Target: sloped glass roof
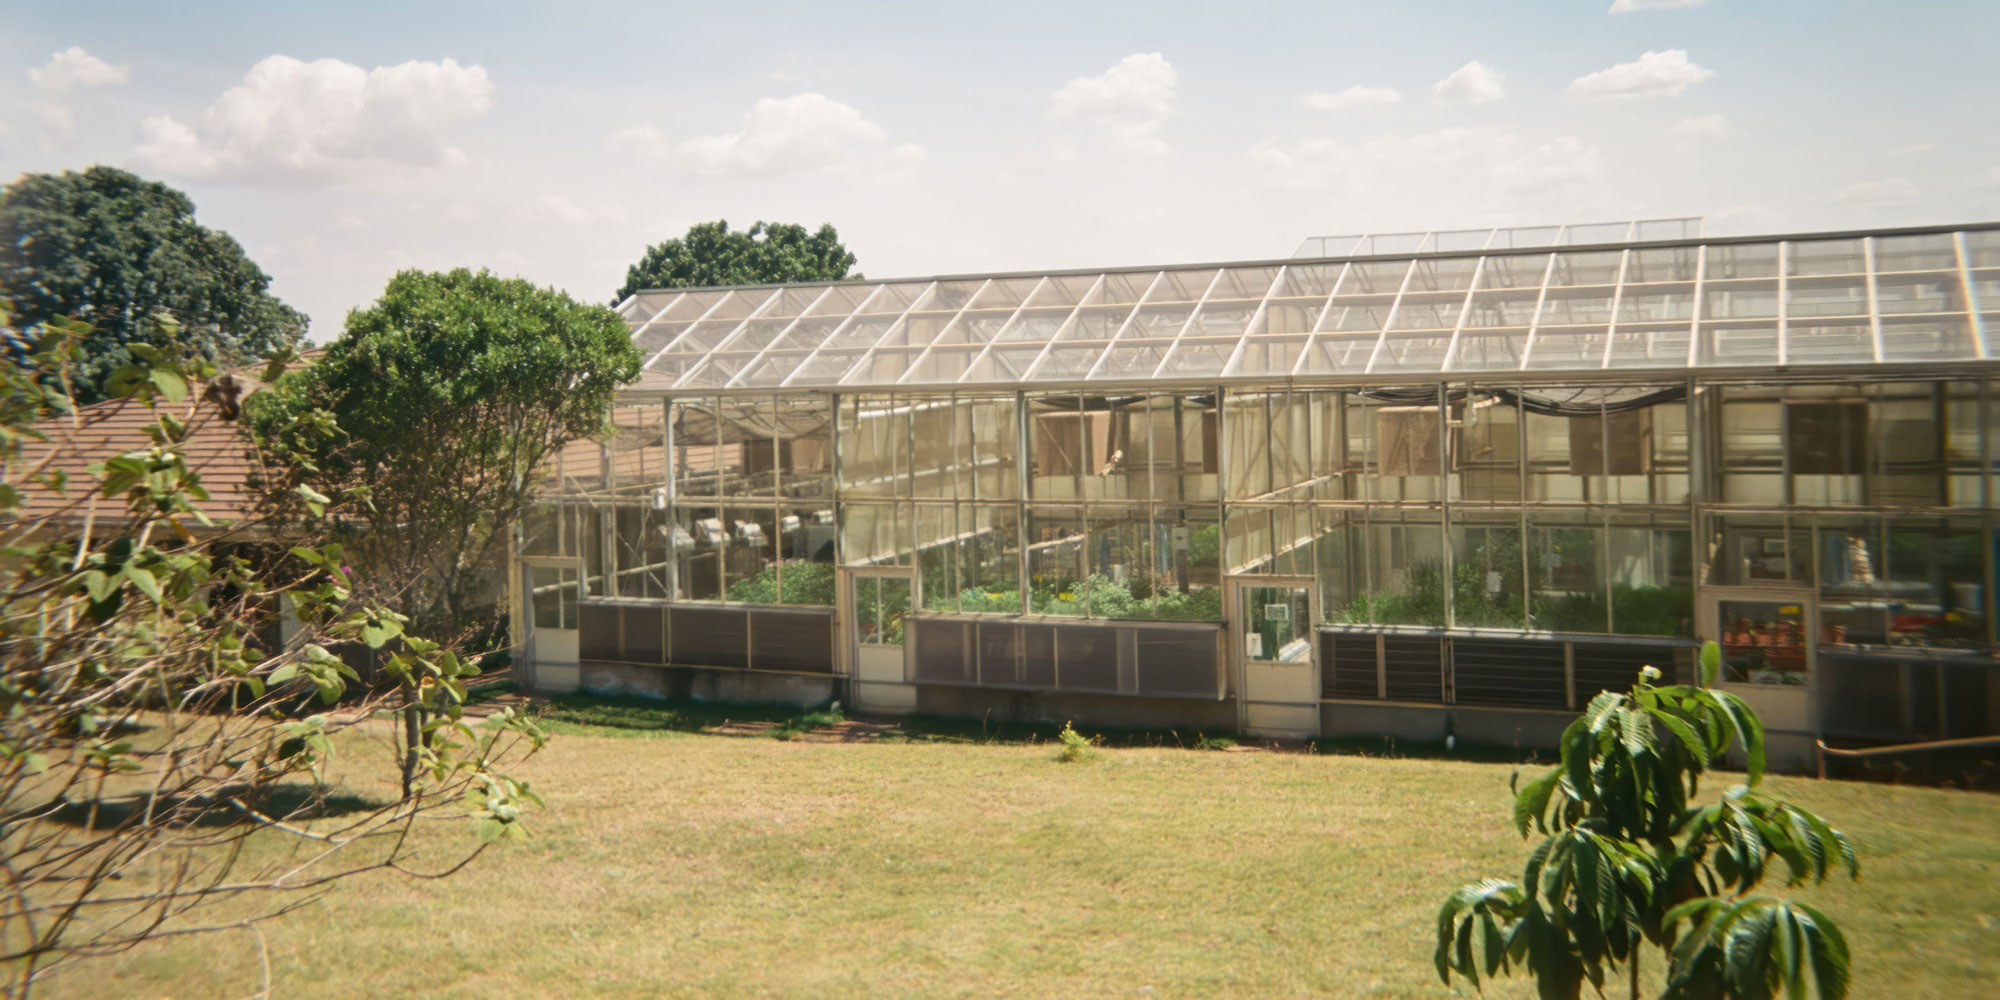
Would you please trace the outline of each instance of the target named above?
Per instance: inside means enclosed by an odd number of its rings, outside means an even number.
[[[1702,241],[1675,239],[1592,244],[1484,230],[1480,249],[1320,257],[1148,269],[952,277],[640,292],[618,305],[646,362],[637,388],[681,391],[1189,383],[1221,381],[1341,381],[1518,372],[1549,374],[1969,362],[2000,354],[2000,223],[1965,227]],[[1463,246],[1471,236],[1432,233],[1410,246]],[[1645,223],[1629,223],[1619,234],[1643,237]]]

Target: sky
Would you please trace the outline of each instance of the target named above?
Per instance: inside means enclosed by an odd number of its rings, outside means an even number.
[[[1283,258],[1307,236],[1697,215],[1718,236],[2000,219],[2000,3],[1993,0],[1406,0],[1276,3],[1087,2],[595,3],[24,3],[0,0],[0,176],[111,164],[174,185],[195,199],[198,220],[233,234],[326,341],[401,268],[483,267],[607,303],[643,249],[701,221],[833,223],[870,277]]]

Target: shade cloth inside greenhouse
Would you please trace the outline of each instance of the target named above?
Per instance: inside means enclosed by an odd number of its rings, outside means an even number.
[[[895,386],[1151,385],[1224,381],[1335,382],[1409,377],[1684,372],[1751,367],[1837,368],[1983,361],[2000,351],[1990,340],[2000,324],[2000,225],[1754,239],[1662,240],[1612,244],[1317,258],[1153,268],[654,291],[636,293],[618,305],[646,361],[639,390],[877,389]]]

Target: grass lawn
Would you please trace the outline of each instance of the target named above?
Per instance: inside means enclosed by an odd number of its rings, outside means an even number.
[[[1482,876],[1517,877],[1526,848],[1507,826],[1509,764],[1458,760],[1254,753],[1147,747],[1104,749],[1084,764],[1057,764],[1048,743],[976,742],[913,728],[845,744],[718,734],[715,713],[574,707],[547,751],[524,770],[552,807],[535,821],[535,840],[494,853],[442,883],[370,877],[341,886],[323,903],[268,927],[275,994],[282,997],[1026,996],[1451,997],[1430,966],[1431,920],[1447,889]],[[1855,998],[2000,996],[2000,798],[1976,793],[1778,778],[1771,784],[1845,828],[1863,855],[1863,881],[1807,890],[1841,920],[1858,955]],[[158,944],[75,969],[48,989],[53,997],[243,997],[258,988],[255,939],[236,933]],[[456,821],[431,831],[442,849],[471,842]],[[1526,980],[1502,983],[1489,997],[1531,997]],[[391,795],[387,781],[352,787],[364,795]]]

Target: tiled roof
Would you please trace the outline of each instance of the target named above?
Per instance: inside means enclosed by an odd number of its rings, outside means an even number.
[[[81,520],[88,511],[99,480],[88,468],[127,451],[151,449],[154,443],[145,430],[157,420],[158,412],[169,412],[187,424],[189,432],[180,448],[211,498],[199,507],[216,522],[238,521],[251,514],[255,502],[247,481],[252,470],[247,433],[236,423],[224,420],[217,406],[200,398],[199,388],[180,404],[154,409],[130,400],[111,400],[79,407],[75,417],[48,421],[40,425],[49,442],[25,442],[23,450],[23,469],[63,470],[69,479],[65,497],[44,489],[23,488],[25,516]],[[98,500],[99,516],[120,510],[117,501]]]

